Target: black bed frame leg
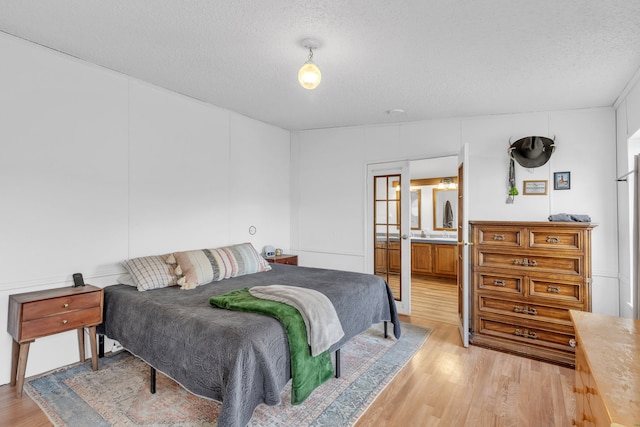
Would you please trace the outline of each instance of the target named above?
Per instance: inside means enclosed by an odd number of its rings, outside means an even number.
[[[104,357],[104,344],[105,346],[104,339],[104,335],[100,334],[98,334],[98,357],[100,358]]]
[[[335,352],[335,378],[340,378],[341,373],[340,360],[340,349],[337,349]]]
[[[386,321],[384,321],[384,338],[388,338],[388,322]]]
[[[151,366],[150,367],[150,390],[151,394],[155,394],[156,392],[156,369]]]

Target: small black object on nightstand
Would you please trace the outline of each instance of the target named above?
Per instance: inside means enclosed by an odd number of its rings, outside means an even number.
[[[76,273],[72,275],[74,283],[73,287],[78,287],[85,286],[85,285],[82,274],[80,273]]]

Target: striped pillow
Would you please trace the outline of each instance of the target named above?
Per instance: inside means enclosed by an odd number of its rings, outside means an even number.
[[[166,262],[168,255],[161,255],[157,256],[149,256],[130,259],[123,262],[124,267],[128,271],[139,291],[143,291],[161,288],[176,285],[178,279],[173,270]]]
[[[204,249],[173,253],[173,259],[169,258],[168,262],[175,262],[176,266],[174,272],[179,278],[177,283],[184,289],[192,289],[200,285],[233,277],[272,270],[270,264],[259,255],[251,243],[245,243],[213,249]]]

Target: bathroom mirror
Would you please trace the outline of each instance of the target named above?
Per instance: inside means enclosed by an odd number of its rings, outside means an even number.
[[[410,190],[411,198],[411,229],[416,230],[421,230],[421,189],[415,190]]]
[[[445,189],[433,188],[433,214],[434,222],[433,226],[434,230],[457,231],[457,205],[458,193],[457,189]]]

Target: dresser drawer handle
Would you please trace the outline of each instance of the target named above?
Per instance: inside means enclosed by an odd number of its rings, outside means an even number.
[[[576,348],[577,342],[576,340],[572,338],[572,339],[569,340],[569,343],[570,347],[575,348]],[[579,370],[577,369],[578,367],[576,366],[576,370]]]
[[[537,261],[535,260],[531,260],[531,261],[527,258],[523,258],[522,261],[515,259],[513,263],[515,265],[529,266],[533,267],[537,266]]]
[[[493,285],[500,287],[505,287],[506,285],[505,281],[503,280],[494,280]]]
[[[514,332],[514,335],[526,338],[533,339],[537,339],[537,335],[535,331],[531,332],[527,329],[522,330],[518,328],[516,328]]]
[[[560,238],[556,236],[547,236],[547,240],[546,238],[547,243],[558,243],[560,242]]]
[[[514,312],[519,313],[533,315],[537,315],[537,311],[536,308],[531,308],[530,310],[529,306],[527,306],[525,305],[524,307],[514,306]]]
[[[494,234],[493,236],[493,240],[496,241],[502,241],[506,240],[506,238],[504,234]]]
[[[70,304],[67,303],[63,304],[63,308],[67,308],[69,305]]]
[[[68,320],[63,320],[62,322],[65,326],[68,322]]]
[[[553,286],[549,285],[547,289],[547,292],[552,293],[560,293],[560,290],[558,286]]]

